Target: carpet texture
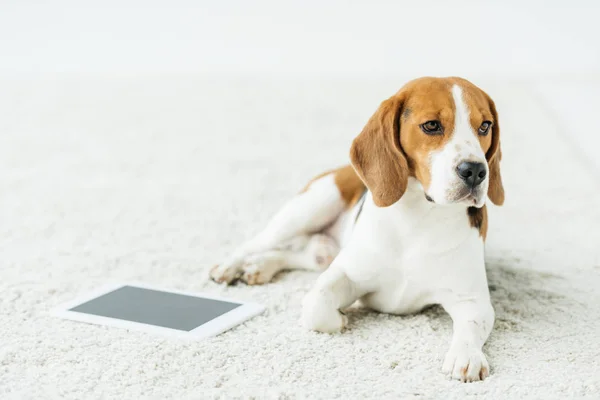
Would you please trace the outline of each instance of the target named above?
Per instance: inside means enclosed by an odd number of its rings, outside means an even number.
[[[598,247],[600,219],[600,192],[596,174],[569,141],[574,132],[561,125],[527,83],[475,81],[495,98],[502,125],[503,169],[507,200],[504,207],[492,207],[486,253],[489,284],[498,320],[485,349],[493,371],[487,381],[467,384],[447,380],[439,370],[451,336],[451,321],[438,306],[414,316],[390,316],[356,308],[349,311],[350,327],[343,334],[331,335],[303,331],[298,324],[301,300],[318,275],[308,272],[284,273],[265,287],[219,286],[208,280],[207,270],[243,240],[258,231],[276,209],[320,171],[346,163],[350,143],[380,102],[403,85],[405,79],[311,80],[179,76],[125,78],[75,78],[56,80],[4,80],[0,90],[0,391],[1,399],[278,398],[468,398],[600,398],[600,257]],[[229,332],[202,342],[184,342],[142,333],[61,320],[47,315],[51,308],[102,284],[132,280],[181,290],[205,292],[263,303],[268,311]]]

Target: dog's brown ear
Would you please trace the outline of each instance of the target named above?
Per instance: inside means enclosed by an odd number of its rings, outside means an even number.
[[[372,193],[375,204],[380,207],[386,207],[392,205],[401,198],[407,187],[409,172],[408,163],[400,145],[400,116],[403,103],[403,96],[399,94],[383,102],[375,113],[370,119],[362,131],[354,140],[351,147],[350,156],[352,165],[362,180]]]
[[[503,204],[505,197],[500,168],[500,163],[502,155],[500,141],[500,129],[498,115],[494,102],[488,95],[488,99],[494,120],[492,127],[492,143],[486,155],[490,173],[489,178],[488,196],[493,203],[499,206]]]

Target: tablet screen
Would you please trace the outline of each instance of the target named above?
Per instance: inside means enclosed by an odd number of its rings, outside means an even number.
[[[124,286],[100,296],[70,309],[70,311],[159,326],[188,332],[242,305],[241,304],[156,290],[149,289],[132,286]]]

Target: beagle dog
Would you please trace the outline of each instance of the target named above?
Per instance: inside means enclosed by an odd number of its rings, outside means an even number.
[[[436,78],[426,77],[409,82],[393,96],[383,102],[353,142],[350,151],[351,164],[325,173],[315,178],[274,216],[263,231],[240,247],[224,262],[211,270],[210,275],[214,281],[228,284],[238,279],[252,285],[267,283],[282,269],[301,269],[323,271],[313,288],[303,299],[301,322],[308,329],[330,333],[340,331],[349,323],[343,310],[359,299],[364,306],[384,313],[409,314],[439,303],[453,319],[453,337],[441,370],[450,377],[467,382],[485,379],[491,370],[482,349],[494,324],[494,311],[491,305],[484,261],[484,245],[487,229],[486,196],[497,206],[505,201],[499,163],[501,158],[499,121],[494,102],[487,94],[469,81],[459,78]]]

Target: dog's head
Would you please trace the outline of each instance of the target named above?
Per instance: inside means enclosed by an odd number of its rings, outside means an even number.
[[[501,158],[499,121],[494,103],[486,93],[468,81],[458,78],[432,78],[426,77],[409,82],[395,95],[383,102],[357,138],[353,142],[350,155],[353,166],[372,193],[375,203],[381,207],[390,206],[401,198],[406,189],[409,175],[415,177],[422,185],[427,199],[438,204],[462,203],[469,206],[481,207],[485,204],[486,193],[494,204],[500,205],[505,201],[499,163]]]

